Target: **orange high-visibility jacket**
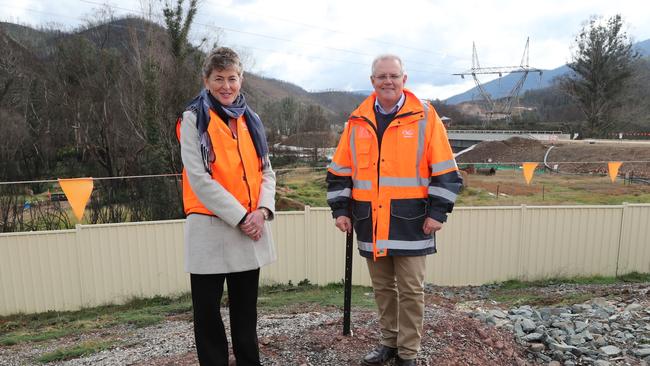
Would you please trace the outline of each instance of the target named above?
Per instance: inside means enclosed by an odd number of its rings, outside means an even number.
[[[262,164],[257,154],[243,115],[236,120],[238,138],[234,138],[228,126],[211,108],[209,114],[210,119],[207,130],[210,137],[216,160],[212,164],[212,178],[233,195],[249,213],[257,209],[262,181]],[[185,168],[183,168],[183,202],[186,215],[196,213],[216,216],[203,205],[191,188]],[[180,118],[177,124],[177,134],[180,141]]]
[[[388,255],[423,255],[435,253],[435,235],[424,235],[422,227],[426,216],[441,222],[446,221],[447,213],[451,212],[462,182],[448,139],[444,125],[431,105],[421,101],[412,93],[405,89],[405,102],[384,132],[380,152],[377,137],[377,126],[374,109],[376,94],[371,95],[350,115],[328,170],[327,178],[328,186],[327,199],[335,218],[344,215],[352,218],[357,235],[358,247],[362,256],[375,258]]]

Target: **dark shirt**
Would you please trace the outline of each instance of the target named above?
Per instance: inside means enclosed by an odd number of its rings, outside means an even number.
[[[386,115],[376,110],[375,111],[375,118],[377,122],[377,133],[378,145],[381,149],[381,144],[384,132],[392,120],[393,120],[397,113],[397,111]]]

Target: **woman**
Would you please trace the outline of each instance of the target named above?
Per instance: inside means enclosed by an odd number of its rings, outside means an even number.
[[[225,279],[228,290],[231,336],[237,365],[261,365],[257,337],[257,298],[260,267],[275,261],[276,255],[268,221],[273,218],[275,207],[275,176],[268,159],[268,147],[263,126],[258,116],[249,108],[241,91],[243,71],[239,56],[229,48],[222,47],[212,51],[205,60],[202,71],[205,88],[188,106],[177,124],[183,164],[183,202],[187,217],[185,229],[185,270],[190,273],[196,346],[200,365],[228,365],[228,343],[219,308]]]

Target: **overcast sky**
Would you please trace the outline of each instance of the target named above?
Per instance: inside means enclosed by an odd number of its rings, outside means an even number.
[[[650,39],[650,8],[647,1],[626,0],[474,1],[451,0],[437,1],[413,0],[390,1],[380,0],[244,0],[200,0],[198,13],[190,36],[195,43],[205,37],[236,49],[246,56],[246,70],[262,75],[291,82],[311,91],[330,89],[343,90],[371,89],[369,78],[371,60],[380,53],[396,53],[403,58],[408,76],[407,86],[423,98],[444,99],[473,87],[473,81],[450,75],[471,68],[472,42],[476,43],[481,66],[514,66],[520,63],[526,40],[530,36],[530,66],[551,69],[562,65],[570,59],[572,41],[584,22],[592,15],[610,16],[621,13],[635,42]],[[69,30],[93,18],[103,3],[112,6],[116,15],[136,14],[141,15],[149,0],[56,0],[22,0],[18,1],[0,0],[0,20],[32,25],[57,24]],[[160,0],[153,0],[155,20],[160,21]]]

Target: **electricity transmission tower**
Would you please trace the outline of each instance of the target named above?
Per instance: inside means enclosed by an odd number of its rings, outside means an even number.
[[[508,122],[511,120],[513,103],[517,98],[520,91],[529,73],[534,72],[539,73],[540,81],[543,71],[529,66],[529,39],[528,37],[520,65],[516,66],[492,67],[481,67],[478,58],[475,43],[473,45],[472,68],[464,72],[454,74],[463,77],[471,75],[472,76],[479,91],[486,103],[486,118],[484,121],[484,127],[492,120],[504,119]],[[503,74],[514,74],[519,72],[521,76],[506,96],[502,98],[493,98],[480,81],[477,75],[498,74],[500,84]]]

